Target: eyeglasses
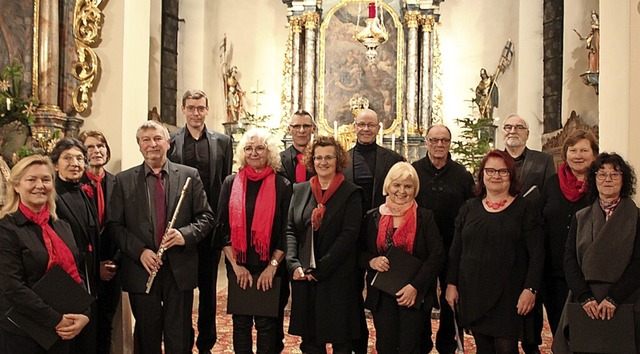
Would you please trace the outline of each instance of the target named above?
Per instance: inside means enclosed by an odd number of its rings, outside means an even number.
[[[333,155],[327,155],[323,156],[319,155],[317,156],[313,156],[313,160],[316,161],[321,161],[319,162],[325,161],[329,162],[337,158]]]
[[[305,130],[309,130],[314,126],[311,124],[293,124],[289,126],[294,130],[302,130],[300,129],[307,131]]]
[[[374,123],[365,123],[361,122],[355,124],[357,128],[362,129],[368,128],[371,130],[372,130],[377,127],[378,127],[378,124]]]
[[[80,164],[84,164],[85,162],[85,157],[82,155],[72,155],[68,154],[61,157],[63,160],[70,164],[77,161]]]
[[[507,132],[509,132],[514,129],[518,130],[516,131],[521,131],[529,129],[526,126],[522,125],[514,125],[506,124],[503,126],[503,130]]]
[[[86,145],[84,146],[88,149],[86,150],[96,150],[106,148],[106,144],[100,143],[101,144],[93,145]]]
[[[451,140],[450,138],[427,138],[427,139],[430,144],[437,145],[438,143],[442,143],[444,145],[450,144]]]
[[[610,177],[612,181],[613,180],[619,180],[623,174],[622,172],[616,171],[607,173],[603,171],[599,171],[595,173],[596,178],[599,180],[603,181],[607,179],[607,177]]]
[[[197,110],[199,114],[200,113],[204,113],[207,109],[207,107],[205,106],[192,106],[190,105],[185,107],[188,112],[192,113]]]
[[[497,172],[500,177],[505,177],[510,175],[510,171],[507,169],[498,169],[490,168],[486,168],[485,167],[484,172],[487,176],[493,177],[496,173]]]
[[[266,146],[262,145],[259,145],[254,147],[252,146],[245,146],[243,149],[244,153],[248,155],[252,154],[255,152],[257,154],[261,154],[265,152],[266,150]]]

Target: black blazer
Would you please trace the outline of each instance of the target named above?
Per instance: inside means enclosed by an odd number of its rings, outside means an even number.
[[[424,304],[420,307],[425,311],[430,312],[433,305],[437,303],[436,286],[436,278],[444,265],[445,257],[442,238],[436,225],[433,212],[423,208],[417,208],[417,227],[413,250],[413,256],[423,261],[423,265],[410,283],[418,292],[425,293]],[[377,238],[379,221],[381,216],[378,209],[374,209],[365,215],[361,235],[366,245],[366,249],[360,250],[358,259],[360,268],[367,271],[367,284],[371,284],[376,272],[369,265],[370,260],[381,255],[378,251],[376,242]],[[367,286],[367,294],[364,306],[372,311],[376,308],[380,295],[380,290],[371,286]]]
[[[296,183],[296,165],[294,162],[297,158],[298,151],[292,145],[280,153],[282,167],[278,174],[286,178],[291,184]],[[306,170],[306,181],[307,181],[316,174],[312,172],[307,170]]]
[[[120,273],[123,281],[123,291],[141,293],[145,291],[145,285],[149,275],[138,259],[145,248],[157,251],[151,214],[147,192],[144,163],[116,175],[116,183],[110,200],[108,225],[109,231],[124,254]],[[213,226],[213,214],[209,207],[202,183],[196,169],[167,161],[169,173],[168,199],[167,212],[168,220],[172,217],[187,177],[191,177],[191,182],[173,226],[183,235],[186,244],[182,246],[175,246],[164,252],[170,261],[164,265],[170,266],[178,286],[182,291],[191,290],[197,286],[198,266],[198,256],[196,244],[209,234]]]
[[[556,173],[556,171],[552,156],[546,153],[526,148],[525,158],[520,173],[519,180],[521,184],[521,194],[526,193],[532,186],[536,185],[541,194],[545,182],[549,177]]]
[[[376,150],[376,165],[374,175],[373,194],[371,198],[373,208],[377,207],[385,202],[385,198],[382,193],[384,180],[390,168],[396,163],[405,160],[402,156],[393,151],[377,145]],[[347,180],[354,183],[354,147],[348,151],[350,158],[348,166],[343,172]]]
[[[231,175],[233,160],[233,150],[231,138],[228,136],[205,128],[205,133],[208,139],[210,163],[210,177],[209,186],[205,186],[205,190],[211,209],[214,213],[217,211],[217,204],[222,184],[227,175]],[[185,126],[177,131],[171,134],[171,147],[167,154],[169,160],[175,163],[184,164],[183,151],[185,134],[189,134]]]
[[[118,264],[120,263],[121,253],[118,248],[113,237],[106,232],[106,228],[104,228],[100,231],[99,240],[99,261],[105,261],[110,260]],[[115,185],[115,175],[105,171],[105,175],[103,179],[105,192],[105,226],[108,219],[109,211],[109,201],[113,193],[113,189]],[[97,193],[97,190],[85,174],[82,178],[81,183],[86,183],[94,190],[94,194]],[[94,204],[97,216],[97,197],[91,198]]]
[[[49,257],[42,235],[41,228],[26,218],[22,212],[19,210],[0,219],[0,315],[0,327],[15,334],[27,336],[27,334],[7,320],[5,313],[12,307],[38,322],[52,328],[60,322],[63,314],[59,313],[43,302],[41,298],[30,289],[46,273]],[[86,277],[79,261],[79,252],[69,224],[61,219],[54,221],[50,220],[50,224],[58,235],[70,249],[74,257],[81,277]]]

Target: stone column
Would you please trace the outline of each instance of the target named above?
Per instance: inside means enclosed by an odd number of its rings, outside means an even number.
[[[420,109],[419,126],[419,131],[421,135],[432,124],[431,112],[433,89],[432,67],[433,59],[432,51],[433,45],[433,33],[434,19],[432,15],[423,15],[421,18],[422,31],[421,46],[421,71],[420,69],[421,77]]]
[[[315,93],[316,75],[315,71],[316,61],[316,48],[317,28],[319,20],[319,14],[316,12],[306,12],[303,16],[305,31],[305,52],[303,68],[304,72],[303,83],[303,103],[302,108],[309,112],[313,116],[315,116]]]
[[[291,17],[290,23],[292,34],[292,53],[291,57],[292,63],[291,93],[292,105],[292,111],[294,112],[299,110],[301,106],[301,101],[300,97],[301,89],[301,74],[300,70],[301,46],[302,18],[300,17]]]
[[[405,20],[408,28],[407,45],[407,59],[406,70],[407,74],[406,91],[406,120],[409,126],[404,128],[408,130],[408,134],[413,135],[417,133],[418,93],[418,75],[416,74],[418,71],[418,23],[420,16],[419,11],[408,11],[405,15]]]

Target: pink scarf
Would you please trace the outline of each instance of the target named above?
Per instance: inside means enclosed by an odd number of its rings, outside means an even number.
[[[384,254],[387,250],[386,240],[388,234],[393,231],[393,217],[402,217],[402,221],[400,225],[393,234],[392,238],[394,246],[402,249],[408,253],[413,254],[414,243],[417,229],[417,203],[415,201],[403,205],[399,205],[392,202],[388,195],[385,203],[378,208],[381,215],[378,227],[378,231],[376,243],[379,253]]]

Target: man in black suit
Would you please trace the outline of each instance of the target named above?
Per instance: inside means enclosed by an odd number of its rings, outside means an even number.
[[[292,145],[280,153],[282,168],[278,173],[289,180],[293,184],[308,181],[314,174],[307,170],[302,161],[302,157],[312,137],[316,130],[316,125],[310,113],[303,110],[299,110],[292,115],[289,127],[289,133],[293,140]]]
[[[170,161],[196,168],[202,180],[210,207],[215,215],[222,183],[231,172],[233,160],[233,152],[231,139],[226,135],[207,129],[205,123],[209,108],[207,95],[201,90],[189,90],[183,94],[181,110],[186,120],[185,127],[171,134],[171,145],[168,155]],[[198,310],[198,336],[196,345],[200,353],[209,353],[216,341],[216,294],[217,272],[220,259],[221,249],[212,245],[212,234],[210,233],[197,245],[199,262],[198,271],[199,305]]]
[[[378,114],[370,109],[362,109],[356,117],[354,124],[357,139],[355,147],[348,151],[350,158],[349,164],[344,172],[346,180],[350,181],[363,188],[364,192],[362,198],[362,212],[366,213],[370,209],[378,207],[386,201],[382,193],[384,180],[389,169],[396,163],[404,160],[402,156],[395,152],[380,146],[376,142],[377,135],[380,128]],[[361,338],[357,343],[353,343],[354,353],[367,353],[368,331],[364,317],[364,303],[362,297],[359,296],[362,316]],[[358,290],[362,292],[364,285],[364,271],[358,276]]]
[[[136,136],[139,147],[144,159],[143,163],[118,174],[109,206],[108,226],[123,254],[121,270],[123,290],[128,292],[133,314],[136,320],[136,334],[139,339],[141,354],[160,354],[162,339],[166,353],[190,353],[191,310],[193,301],[193,289],[197,286],[198,272],[198,255],[196,245],[210,233],[213,225],[213,214],[208,204],[205,192],[197,170],[168,161],[167,155],[170,145],[169,132],[156,121],[148,121],[139,126]],[[191,180],[172,228],[164,231],[174,213],[184,185],[189,176]],[[145,293],[147,280],[153,272],[158,272],[149,294]],[[160,257],[157,252],[161,247],[166,250]]]
[[[448,255],[452,242],[455,230],[455,219],[461,206],[469,199],[474,196],[473,192],[474,182],[472,175],[462,165],[451,159],[450,151],[451,139],[451,132],[445,125],[434,125],[428,128],[426,136],[427,156],[411,164],[417,171],[420,182],[420,190],[415,199],[419,206],[433,211],[435,220],[443,240],[445,254]],[[438,276],[441,290],[439,326],[436,337],[436,348],[439,353],[444,354],[455,353],[457,346],[453,312],[445,298],[447,268],[446,264]],[[431,327],[427,326],[428,332],[423,336],[421,345],[424,352],[429,353],[433,347],[431,339]]]
[[[525,196],[530,202],[541,214],[540,196],[545,180],[556,172],[552,156],[542,152],[528,149],[526,145],[529,135],[529,128],[527,122],[521,117],[516,114],[512,114],[506,118],[503,124],[503,135],[505,146],[505,151],[514,158],[516,165],[518,177],[521,185],[521,194]],[[528,316],[533,316],[533,322],[536,338],[529,340],[523,340],[522,347],[526,354],[531,354],[540,353],[538,345],[542,343],[541,334],[543,323],[543,319],[542,302],[540,294],[536,294],[536,303],[534,309]]]

